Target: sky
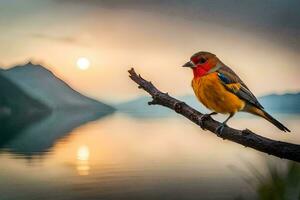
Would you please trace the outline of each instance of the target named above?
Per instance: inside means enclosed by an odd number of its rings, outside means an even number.
[[[295,92],[300,91],[299,67],[300,59],[300,1],[296,0],[283,1],[279,0],[246,0],[242,1],[234,0],[223,1],[219,0],[177,0],[171,1],[119,0],[0,0],[0,67],[9,68],[15,65],[25,63],[31,60],[35,63],[44,65],[77,90],[89,96],[107,101],[117,102],[137,97],[144,94],[128,77],[127,70],[132,67],[139,73],[154,83],[163,91],[167,91],[173,95],[182,95],[193,94],[190,84],[192,77],[192,71],[180,67],[197,51],[209,51],[215,54],[226,64],[238,73],[251,90],[258,96],[273,93]],[[76,60],[81,57],[86,57],[92,63],[88,70],[81,70],[76,67]]]

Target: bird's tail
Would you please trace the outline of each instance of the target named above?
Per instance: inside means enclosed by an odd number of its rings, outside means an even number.
[[[281,130],[285,132],[290,132],[290,130],[277,120],[274,118],[272,116],[262,109],[259,109],[253,106],[250,107],[247,108],[249,109],[245,110],[253,114],[260,116],[264,118]]]

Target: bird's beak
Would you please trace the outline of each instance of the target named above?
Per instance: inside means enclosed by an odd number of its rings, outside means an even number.
[[[186,63],[181,67],[185,67],[194,68],[195,67],[194,63],[191,61],[190,61]]]

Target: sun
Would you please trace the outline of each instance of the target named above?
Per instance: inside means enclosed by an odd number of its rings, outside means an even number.
[[[89,69],[90,65],[90,61],[86,58],[84,57],[80,57],[79,59],[78,57],[76,64],[78,69],[82,70],[86,70]]]

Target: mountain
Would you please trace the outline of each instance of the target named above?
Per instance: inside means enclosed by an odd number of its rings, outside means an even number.
[[[167,108],[160,106],[149,106],[148,103],[152,99],[149,97],[138,97],[138,98],[121,103],[115,106],[119,111],[136,118],[147,117],[166,117],[177,113],[172,111]],[[261,103],[265,108],[268,112],[275,113],[296,113],[294,114],[300,113],[300,93],[296,93],[292,94],[285,94],[281,95],[273,94],[268,95],[258,98]],[[191,95],[187,95],[183,96],[175,97],[184,102],[203,113],[209,112],[204,106],[199,103],[195,96]]]
[[[49,108],[38,100],[32,97],[25,92],[19,87],[10,80],[4,76],[2,72],[0,70],[0,92],[1,90],[0,97],[0,118],[10,115],[24,115],[22,116],[32,115],[41,112],[48,112]]]
[[[28,124],[37,121],[41,118],[49,114],[50,113],[50,109],[39,101],[33,98],[27,94],[21,89],[4,76],[1,71],[0,74],[0,130],[0,144],[2,139],[6,139],[12,136],[6,133],[4,130],[10,130],[10,133],[19,130],[23,128]]]
[[[266,110],[269,110],[273,112],[280,113],[300,113],[300,92],[298,93],[289,93],[278,95],[280,94],[272,94],[260,97],[259,100]]]
[[[50,71],[44,67],[40,65],[36,65],[30,62],[29,63],[11,68],[2,72],[4,75],[28,94],[46,105],[52,109],[57,110],[91,109],[103,112],[110,112],[114,110],[112,107],[85,96],[76,91],[63,81],[57,77]]]

